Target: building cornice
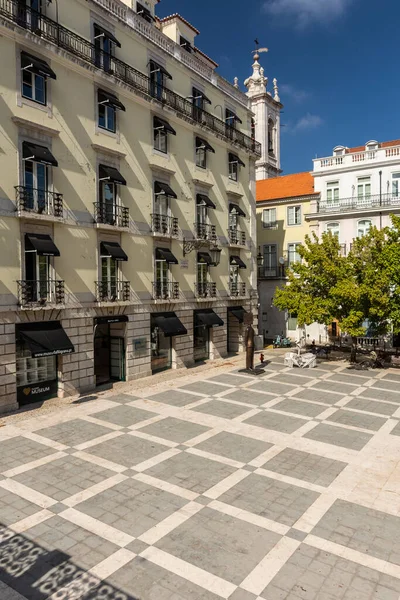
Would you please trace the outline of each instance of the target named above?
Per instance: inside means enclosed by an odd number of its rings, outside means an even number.
[[[14,116],[11,118],[12,122],[18,126],[33,130],[40,133],[48,136],[55,137],[59,136],[60,131],[29,120],[20,117]]]
[[[122,159],[126,159],[126,153],[121,152],[108,147],[96,144],[91,144],[92,149],[100,153],[108,154],[115,157]]]
[[[309,195],[284,198],[267,200],[256,200],[256,206],[262,206],[279,205],[288,203],[301,202],[308,202],[319,199],[320,194],[318,193]]]

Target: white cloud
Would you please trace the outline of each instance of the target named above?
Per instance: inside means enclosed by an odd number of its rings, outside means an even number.
[[[288,84],[279,84],[279,89],[281,96],[286,97],[293,99],[297,103],[301,103],[308,99],[310,96],[309,92],[305,91],[306,90],[299,89],[292,85]]]
[[[285,131],[292,134],[299,133],[316,129],[324,124],[324,120],[319,116],[308,113],[308,114],[299,119],[294,125],[287,125]]]
[[[294,18],[300,28],[304,28],[314,21],[321,22],[325,22],[340,17],[345,11],[353,0],[267,0],[264,4],[264,9],[273,16]]]

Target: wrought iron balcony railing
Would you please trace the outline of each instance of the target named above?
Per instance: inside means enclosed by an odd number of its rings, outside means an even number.
[[[286,274],[285,266],[280,266],[272,267],[262,266],[258,268],[258,279],[268,279],[285,278]]]
[[[217,241],[216,230],[216,226],[214,225],[202,223],[196,223],[194,224],[196,235],[196,239],[215,242]]]
[[[372,209],[376,209],[394,206],[400,206],[400,195],[396,196],[392,194],[365,195],[360,197],[340,198],[330,201],[322,200],[317,202],[317,213],[329,213],[353,211],[362,211]]]
[[[246,233],[238,229],[234,229],[230,228],[228,231],[228,236],[229,244],[233,245],[242,246],[246,246]]]
[[[65,300],[64,281],[60,280],[17,280],[18,294],[18,304],[21,306],[32,304],[38,304],[44,306],[48,303],[57,304],[64,304]]]
[[[179,233],[178,222],[177,218],[159,214],[151,214],[151,222],[152,232],[154,233],[172,237],[178,237]]]
[[[189,100],[154,82],[146,75],[108,53],[103,51],[87,40],[17,0],[0,0],[0,14],[42,38],[55,44],[72,55],[105,71],[135,90],[146,99],[153,98],[175,110],[191,122],[200,123],[218,135],[261,157],[261,144],[242,132],[228,125],[220,119],[200,108],[194,106]]]
[[[153,298],[157,300],[179,300],[179,284],[176,282],[163,282],[157,281],[159,282],[153,282]]]
[[[244,282],[230,282],[229,288],[230,294],[230,296],[245,296],[246,294],[246,283]]]
[[[103,280],[95,282],[96,290],[96,298],[98,302],[126,302],[130,300],[130,282],[128,281]]]
[[[129,208],[119,206],[115,204],[111,205],[104,203],[94,203],[94,216],[96,224],[104,224],[124,228],[129,228]]]
[[[216,283],[214,282],[199,282],[201,283],[196,283],[196,297],[201,298],[215,298],[217,294]]]
[[[278,224],[276,219],[275,221],[263,222],[263,228],[269,229],[273,229],[277,227]]]
[[[63,218],[63,195],[55,192],[22,186],[15,186],[17,207],[18,211],[22,211],[29,212],[41,215],[47,215],[60,218]]]

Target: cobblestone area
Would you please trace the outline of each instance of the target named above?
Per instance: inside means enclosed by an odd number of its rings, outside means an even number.
[[[231,372],[193,374],[152,387],[105,393],[49,413],[29,412],[24,419],[4,419],[5,426],[0,429],[0,600],[326,600],[400,600],[400,375],[394,370],[358,373],[341,363],[322,363],[314,370],[289,370],[276,354],[261,378],[253,379],[230,365]]]

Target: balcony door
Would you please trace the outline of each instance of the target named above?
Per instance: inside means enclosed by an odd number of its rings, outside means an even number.
[[[277,276],[277,246],[274,244],[263,245],[263,257],[264,255],[263,266],[264,271],[263,275],[266,277],[273,277]]]
[[[206,263],[198,262],[197,267],[197,277],[198,291],[199,295],[204,295],[207,293],[208,273],[208,264]]]
[[[169,265],[166,260],[156,259],[155,263],[156,283],[156,293],[158,297],[168,297],[169,271]]]
[[[230,290],[231,294],[235,294],[238,292],[239,286],[239,266],[237,265],[230,265],[230,271],[229,275],[230,285]]]
[[[111,71],[111,59],[113,52],[113,42],[109,36],[103,31],[98,27],[94,25],[94,35],[95,57],[95,62],[96,66],[102,68],[106,71]]]
[[[117,203],[116,186],[114,182],[104,181],[100,183],[101,205],[101,222],[111,225],[115,225],[117,218]]]
[[[34,302],[42,300],[49,300],[50,288],[49,290],[50,268],[50,257],[38,255],[36,251],[25,251],[25,276],[27,289],[26,290],[29,302]]]
[[[40,214],[45,212],[49,212],[49,207],[47,204],[46,199],[48,188],[48,169],[46,165],[41,163],[28,160],[24,160],[23,164],[25,195],[24,210],[32,210]]]
[[[101,259],[101,267],[102,295],[104,298],[117,299],[118,297],[118,262],[114,258],[110,257],[104,257],[104,255]]]
[[[196,217],[197,233],[200,238],[207,238],[208,211],[207,206],[203,204],[197,204]]]
[[[365,205],[369,205],[371,201],[371,182],[370,177],[361,177],[363,178],[358,178],[357,183],[357,203],[361,206]]]
[[[337,181],[333,182],[328,182],[327,185],[327,197],[326,195],[327,201],[327,208],[329,208],[333,209],[339,207],[339,183],[340,182]]]
[[[161,233],[169,233],[170,214],[169,199],[165,194],[156,194],[154,200],[154,213],[156,216],[155,225],[157,230]]]

